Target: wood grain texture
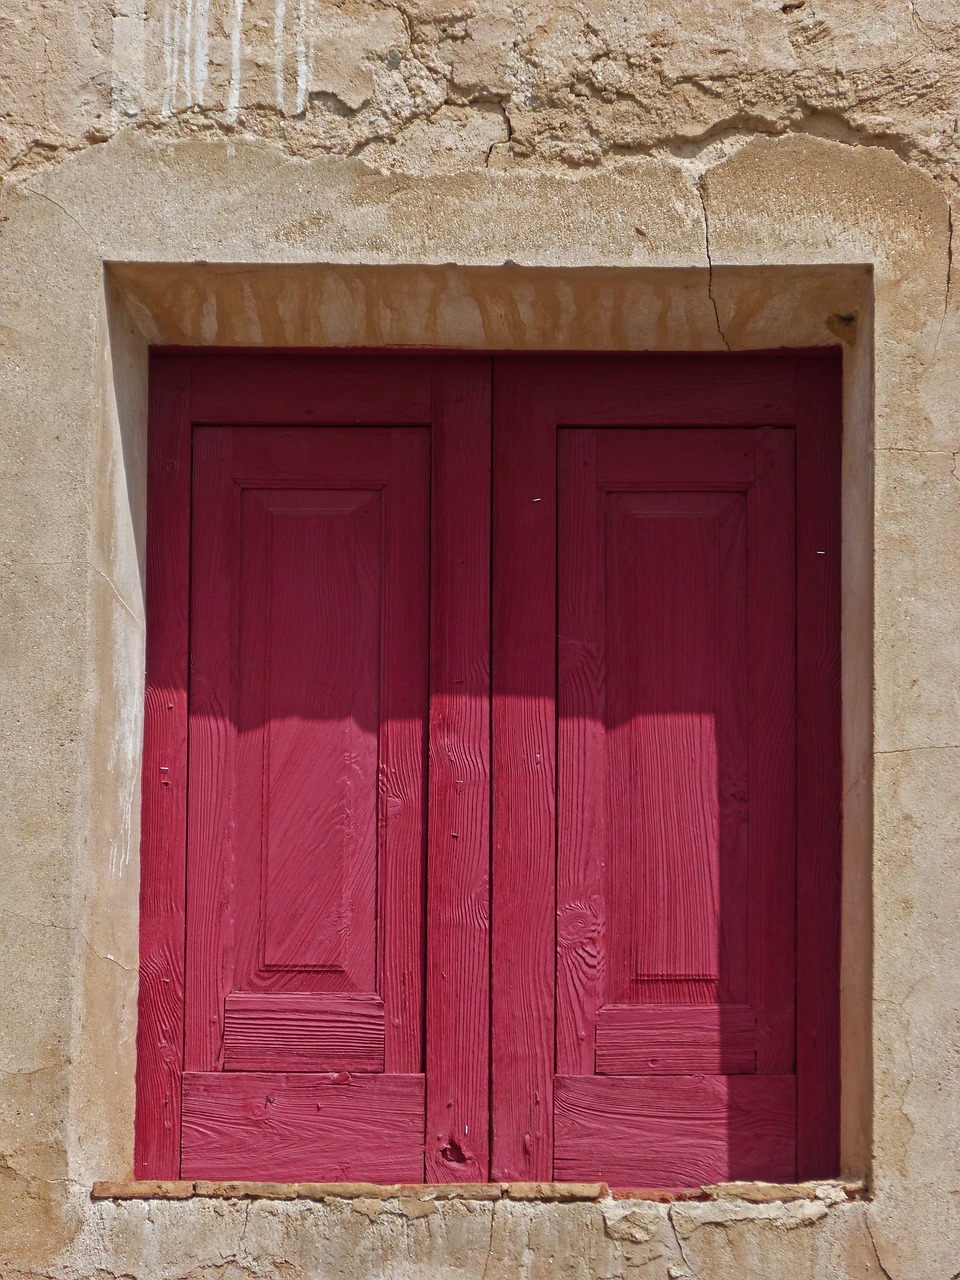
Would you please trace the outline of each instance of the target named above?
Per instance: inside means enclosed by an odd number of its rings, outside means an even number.
[[[558,676],[557,986],[556,1001],[557,1034],[556,1063],[561,1075],[593,1073],[595,1022],[606,993],[606,929],[602,859],[596,853],[607,846],[605,773],[603,766],[606,690],[601,600],[603,592],[601,526],[598,516],[597,433],[589,430],[561,432],[558,439]]]
[[[839,589],[840,357],[833,352],[744,355],[497,357],[493,708],[490,698],[490,358],[230,353],[152,356],[148,494],[147,689],[144,762],[136,1170],[139,1177],[178,1178],[182,1053],[187,1055],[183,1177],[422,1179],[434,1180],[604,1178],[621,1187],[694,1185],[718,1178],[827,1177],[839,1169],[839,909],[840,863]],[[326,806],[367,859],[357,878],[306,843],[292,862],[260,860],[265,790],[236,779],[265,756],[263,724],[235,695],[242,660],[233,640],[203,638],[203,608],[238,618],[255,596],[234,555],[253,526],[243,501],[266,510],[261,550],[287,537],[255,490],[282,490],[279,524],[321,517],[292,513],[311,487],[377,506],[377,528],[315,558],[292,543],[281,556],[299,563],[285,585],[264,567],[247,637],[264,657],[274,585],[296,667],[296,618],[309,619],[319,655],[322,615],[297,607],[310,573],[326,572],[346,611],[359,588],[363,626],[343,640],[339,684],[365,688],[356,718],[315,706],[316,720],[340,723],[360,788]],[[208,424],[196,436],[222,473],[202,479],[192,542],[211,586],[195,619],[190,802],[208,806],[190,825],[190,841],[224,839],[247,852],[192,866],[187,963],[209,953],[184,1005],[191,420]],[[632,829],[667,830],[675,800],[696,798],[682,761],[695,761],[701,785],[683,861],[637,867]],[[644,758],[660,766],[657,803],[611,795],[611,777],[642,775]],[[313,729],[283,715],[270,751],[294,760],[311,755]],[[793,470],[787,432],[741,430],[797,424],[796,617],[789,602]],[[670,626],[642,639],[651,612],[629,594],[641,582],[673,610]],[[637,543],[637,526],[666,516],[678,484],[683,493],[664,545]],[[556,883],[556,1010],[551,1009],[553,805],[561,838]],[[792,680],[768,655],[787,653],[795,634],[799,710],[793,761]],[[641,670],[672,651],[677,669],[650,701]],[[555,436],[560,435],[558,543],[552,548]],[[286,829],[298,804],[280,782],[272,795]],[[254,660],[280,704],[299,695]],[[380,684],[363,675],[378,628]],[[632,722],[641,703],[665,730]],[[277,1021],[275,1001],[299,1004],[290,1021]],[[554,783],[553,698],[561,711]],[[432,474],[431,553],[427,552],[428,468]],[[491,823],[495,868],[489,950]],[[429,824],[425,813],[429,686]],[[490,730],[496,803],[490,811]],[[796,811],[797,860],[787,834]],[[210,780],[193,796],[195,767]],[[311,878],[327,897],[308,903]]]
[[[719,1181],[742,1180],[791,1181],[796,1167],[796,1109],[794,1076],[660,1076],[626,1078],[558,1076],[555,1082],[556,1114],[555,1177],[559,1180],[605,1179],[616,1190],[644,1187],[689,1188]]]
[[[299,353],[261,353],[223,351],[204,353],[193,361],[192,413],[195,421],[215,425],[260,425],[265,424],[346,426],[351,425],[428,425],[431,417],[431,373],[436,359],[426,355],[330,354],[310,357]]]
[[[496,361],[494,383],[493,725],[493,865],[491,1087],[493,1147],[491,1177],[531,1182],[551,1178],[555,971],[555,737],[556,430],[553,419],[552,362],[501,357]]]
[[[237,699],[240,733],[250,747],[238,762],[241,811],[237,839],[247,875],[237,891],[258,904],[258,954],[240,980],[271,983],[276,972],[309,969],[340,975],[345,990],[377,990],[378,755],[380,724],[383,507],[381,490],[363,487],[242,490],[239,562],[239,669]]]
[[[187,942],[187,1070],[211,1077],[203,1087],[211,1098],[220,1084],[228,1109],[237,1099],[235,1079],[260,1069],[297,1072],[423,1071],[424,738],[426,729],[429,438],[426,428],[378,429],[237,428],[204,426],[195,431],[189,889],[191,904]],[[346,1155],[333,1156],[325,1136],[311,1168],[333,1177]],[[249,1113],[250,1136],[238,1138],[242,1107],[232,1118],[232,1152],[252,1145],[259,1121]],[[423,1114],[420,1110],[416,1168],[405,1148],[404,1176],[422,1178]],[[393,1119],[377,1112],[379,1092],[367,1096],[368,1122],[389,1134]],[[396,1165],[388,1150],[380,1173],[367,1162],[365,1176],[392,1177]],[[342,1137],[347,1152],[354,1122],[346,1117]]]
[[[744,814],[748,758],[745,717],[736,713],[746,700],[747,652],[741,617],[746,505],[743,494],[605,492],[603,518],[604,618],[606,685],[605,785],[607,809],[608,998],[614,1002],[715,999],[730,988],[727,939],[743,933],[746,883]],[[726,806],[721,822],[721,763],[741,803]],[[634,474],[647,472],[647,447],[634,459]],[[726,689],[735,714],[726,718],[721,703]]]
[[[610,427],[711,427],[792,426],[795,419],[793,365],[790,355],[745,353],[736,355],[679,353],[656,354],[556,356],[557,421],[559,425]]]
[[[835,1176],[840,1170],[839,1132],[840,1078],[840,923],[842,788],[840,703],[841,397],[842,360],[838,351],[797,357],[798,526],[798,780],[801,800],[798,819],[798,989],[797,993],[798,1177],[811,1178]]]
[[[323,821],[318,787],[312,784],[305,799],[321,838],[337,830],[342,848],[358,856],[338,860],[314,881],[314,895],[327,891],[330,922],[345,949],[342,963],[322,966],[309,975],[301,963],[288,972],[264,962],[257,879],[261,872],[258,839],[266,796],[256,783],[269,745],[258,738],[263,715],[249,699],[263,683],[257,627],[276,595],[275,575],[258,574],[259,593],[248,591],[243,602],[249,624],[247,699],[251,729],[245,744],[251,786],[240,788],[251,855],[244,860],[251,881],[239,900],[238,971],[247,989],[380,990],[387,1010],[384,1053],[386,1071],[409,1072],[423,1070],[425,814],[428,669],[429,429],[312,431],[279,427],[234,433],[234,478],[252,498],[269,475],[288,507],[313,504],[332,537],[343,538],[353,525],[349,549],[308,545],[297,558],[300,570],[312,563],[315,582],[325,581],[325,590],[313,590],[314,604],[299,609],[296,588],[289,593],[290,670],[297,674],[291,693],[303,686],[298,714],[282,716],[282,732],[304,747],[295,780],[305,772],[318,783],[318,748],[326,747],[329,821]],[[324,403],[346,415],[350,405],[336,401],[333,387]],[[263,558],[255,544],[248,556],[255,566]],[[339,911],[328,889],[340,883]],[[263,528],[261,552],[269,545],[270,531]],[[419,376],[429,382],[429,370],[418,361]],[[290,821],[289,806],[281,807],[280,821]],[[314,716],[305,724],[302,712],[309,706]],[[310,872],[308,859],[300,862],[301,874]],[[321,501],[316,490],[330,484]]]
[[[168,1179],[179,1177],[180,1083],[183,1060],[186,818],[190,472],[189,361],[182,356],[151,356],[147,493],[146,688],[141,813],[140,886],[140,952],[135,1139],[135,1176]]]
[[[408,1045],[421,1043],[421,941],[423,746],[426,705],[427,432],[202,428],[196,432],[191,811],[191,928],[188,937],[188,972],[196,1018],[187,1041],[187,1068],[213,1070],[222,1045],[222,1003],[230,991],[380,991],[380,970],[401,973],[413,1025],[404,1032]],[[378,912],[377,879],[396,875],[406,876],[405,902],[387,893]],[[387,795],[379,774],[394,778],[397,754],[411,803]],[[383,700],[394,718],[388,741],[382,741]],[[386,551],[392,555],[389,584],[381,565]]]
[[[223,1060],[224,1071],[315,1071],[382,1072],[384,1068],[384,1003],[375,995],[269,994],[233,992],[225,1000]]]
[[[607,491],[638,490],[670,492],[693,491],[719,492],[745,490],[756,479],[755,432],[729,428],[721,431],[692,429],[663,431],[648,429],[638,431],[606,430],[598,433],[598,480]]]
[[[601,1009],[597,1018],[595,1068],[597,1075],[638,1075],[667,1074],[686,1075],[747,1074],[756,1072],[757,1013],[747,1006],[729,1005],[700,1006],[656,1004],[652,1005],[611,1005]]]
[[[391,483],[385,494],[381,635],[382,673],[379,761],[379,823],[380,873],[378,889],[380,991],[386,1008],[384,1070],[396,1074],[424,1072],[426,923],[424,913],[427,867],[427,749],[429,712],[430,434],[419,429],[408,443],[409,431],[391,437]]]
[[[789,430],[575,431],[561,431],[559,608],[558,1061],[561,1076],[604,1076],[609,1098],[622,1086],[626,1107],[638,1075],[762,1073],[786,1078],[794,1063],[795,712],[793,438]],[[663,1144],[628,1181],[640,1186],[674,1143],[664,1114],[646,1136]],[[567,947],[564,911],[590,903],[589,926]],[[607,1141],[619,1149],[621,1177],[627,1168],[617,1122],[611,1120]],[[758,1154],[759,1167],[783,1160],[782,1153]],[[726,1121],[720,1108],[713,1115],[719,1144]]]
[[[432,441],[432,545],[431,558],[429,851],[427,892],[426,1061],[427,1081],[426,1178],[438,1182],[484,1182],[489,1171],[490,659],[490,380],[488,359],[467,357],[437,362],[433,400]]]
[[[225,998],[234,985],[237,856],[236,771],[237,710],[234,702],[238,676],[236,621],[240,601],[236,553],[240,539],[239,492],[232,480],[233,431],[227,427],[202,430],[195,439],[192,508],[190,680],[187,887],[189,913],[186,943],[186,1020],[183,1063],[186,1071],[213,1071],[222,1068],[223,1012]]]
[[[795,435],[790,431],[755,432],[756,481],[748,495],[748,554],[746,606],[749,640],[749,885],[749,1002],[757,1011],[757,1072],[776,1075],[796,1071],[797,921],[797,738],[798,726],[796,570],[796,506]]]
[[[419,1075],[285,1075],[281,1073],[185,1073],[183,1081],[183,1135],[182,1178],[292,1182],[305,1181],[350,1181],[417,1182],[423,1179],[423,1077]]]

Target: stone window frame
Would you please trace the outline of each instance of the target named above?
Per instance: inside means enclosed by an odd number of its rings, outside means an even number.
[[[823,345],[828,332],[843,344],[842,581],[842,660],[844,804],[841,987],[841,1173],[854,1189],[870,1175],[872,1086],[871,1001],[873,502],[873,275],[870,265],[694,268],[557,268],[343,265],[217,265],[114,262],[105,265],[105,357],[101,371],[110,442],[112,500],[107,518],[123,535],[128,572],[143,591],[145,563],[145,479],[148,346],[157,345],[305,348],[430,347],[483,350],[717,350],[719,299],[731,314],[754,312],[754,325],[737,343],[737,350]],[[103,733],[134,735],[133,766],[112,798],[123,812],[132,858],[136,858],[143,688],[128,688],[101,712]],[[135,1011],[129,1011],[118,1064],[121,1106],[103,1111],[109,1160],[96,1173],[117,1176],[132,1164]],[[128,890],[101,905],[128,920],[137,913]],[[126,637],[127,644],[142,647],[142,633]],[[100,821],[111,821],[108,802]]]

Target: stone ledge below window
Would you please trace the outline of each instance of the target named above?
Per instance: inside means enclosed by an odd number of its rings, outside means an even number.
[[[169,1200],[218,1199],[334,1201],[356,1199],[382,1200],[407,1199],[422,1201],[455,1200],[487,1201],[496,1200],[551,1202],[597,1201],[611,1198],[659,1202],[737,1200],[755,1203],[780,1203],[817,1200],[830,1204],[866,1197],[866,1185],[860,1181],[828,1180],[821,1182],[782,1184],[755,1182],[730,1182],[677,1191],[646,1189],[611,1191],[606,1183],[508,1182],[461,1184],[301,1183],[131,1180],[94,1182],[90,1197],[95,1200]]]

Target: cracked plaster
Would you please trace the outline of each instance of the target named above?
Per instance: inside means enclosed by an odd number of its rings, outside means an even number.
[[[800,0],[727,5],[710,0],[670,0],[651,9],[579,2],[506,7],[483,0],[414,0],[407,4],[320,0],[126,0],[111,7],[90,0],[65,9],[53,0],[5,0],[0,6],[0,32],[14,55],[0,92],[0,168],[31,168],[135,126],[172,134],[239,131],[272,138],[292,155],[369,153],[370,164],[416,170],[462,165],[464,149],[493,163],[600,164],[628,155],[695,156],[712,143],[738,144],[757,134],[809,133],[854,145],[884,146],[954,188],[960,143],[957,125],[960,73],[955,52],[959,19],[953,5],[915,0],[879,0],[866,15],[857,0]],[[403,145],[410,130],[419,131],[420,147]]]
[[[960,134],[960,16],[949,0],[676,1],[619,7],[595,1],[506,8],[479,0],[415,0],[402,6],[355,0],[0,0],[0,475],[7,495],[0,523],[0,748],[4,756],[0,1026],[0,1274],[6,1280],[216,1280],[449,1276],[667,1280],[951,1280],[960,1274],[960,1036],[957,855],[960,851],[960,501],[960,283],[952,266]],[[143,627],[143,446],[146,343],[157,340],[193,343],[734,348],[841,341],[846,353],[844,632],[847,843],[845,878],[845,1172],[870,1176],[872,1201],[756,1205],[730,1194],[722,1204],[446,1202],[415,1210],[363,1204],[89,1202],[94,1178],[129,1176],[136,985],[137,810]],[[410,264],[411,276],[358,275],[351,264]],[[872,269],[870,287],[837,274],[837,264]]]

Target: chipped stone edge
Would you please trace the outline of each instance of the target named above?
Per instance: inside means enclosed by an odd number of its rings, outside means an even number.
[[[604,1183],[524,1182],[500,1182],[468,1184],[280,1183],[271,1182],[126,1180],[94,1182],[90,1199],[111,1201],[217,1199],[303,1201],[327,1202],[352,1199],[438,1201],[444,1200],[552,1202],[556,1203],[606,1200],[610,1199],[668,1203],[687,1201],[743,1201],[756,1204],[819,1201],[831,1204],[867,1198],[867,1187],[863,1181],[841,1180],[785,1184],[754,1182],[729,1182],[676,1191],[652,1189],[612,1190]]]

